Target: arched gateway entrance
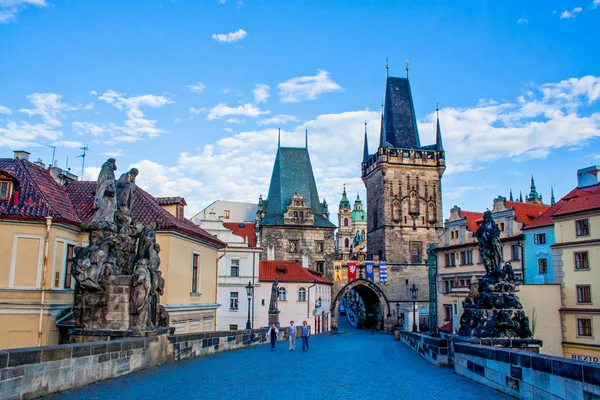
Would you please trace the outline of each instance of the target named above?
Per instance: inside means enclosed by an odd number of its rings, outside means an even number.
[[[340,289],[333,301],[332,305],[331,326],[333,330],[338,330],[338,325],[339,307],[342,299],[353,290],[362,298],[366,309],[367,317],[365,327],[370,328],[374,325],[379,329],[383,323],[383,328],[387,329],[391,327],[390,312],[389,304],[384,292],[376,285],[370,281],[363,279],[359,279],[355,282],[350,282]]]

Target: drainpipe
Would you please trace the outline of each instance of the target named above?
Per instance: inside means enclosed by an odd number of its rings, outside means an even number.
[[[224,253],[220,256],[217,258],[216,265],[216,278],[215,297],[215,303],[218,303],[218,273],[219,263],[220,259],[224,257],[227,253],[227,247],[224,248]],[[215,326],[216,328],[216,323]]]
[[[251,323],[251,329],[253,329],[254,318],[254,314],[255,310],[254,311],[255,297],[256,292],[254,288],[253,292],[252,302],[251,307],[252,316]],[[254,287],[255,285],[255,268],[257,253],[253,253],[253,257],[252,278],[252,286]]]
[[[41,298],[39,319],[38,342],[38,346],[42,346],[43,326],[43,308],[45,301],[46,284],[46,280],[48,261],[48,253],[49,249],[50,233],[52,222],[52,217],[47,215],[46,220],[46,230],[44,246],[43,267],[42,273],[41,288],[42,289]]]
[[[310,319],[310,288],[315,287],[317,283],[318,282],[314,281],[314,284],[308,287],[307,292],[308,297],[307,304],[307,318]]]

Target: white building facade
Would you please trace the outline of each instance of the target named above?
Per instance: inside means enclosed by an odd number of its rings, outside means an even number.
[[[254,222],[256,218],[256,214],[258,209],[258,205],[254,203],[239,202],[220,200],[216,200],[191,218],[191,221],[198,225],[202,225],[202,221],[207,220],[211,212],[214,212],[218,218],[224,222]]]

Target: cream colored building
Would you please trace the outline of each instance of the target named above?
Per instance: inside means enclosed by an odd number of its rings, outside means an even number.
[[[305,268],[293,261],[261,261],[259,275],[260,287],[256,294],[258,302],[257,308],[258,320],[261,327],[268,326],[268,314],[270,302],[272,285],[276,277],[278,278],[279,295],[278,302],[280,329],[287,327],[292,319],[298,327],[305,321],[311,326],[311,334],[331,331],[331,317],[332,287],[333,283],[323,278],[319,273]]]
[[[600,188],[598,176],[600,169],[599,165],[578,170],[578,186],[560,200],[556,205],[561,205],[552,215],[556,238],[556,242],[552,246],[553,263],[557,263],[562,290],[562,306],[560,310],[564,357],[596,363],[600,362],[600,274],[598,270],[600,257]]]
[[[96,182],[78,182],[74,176],[57,168],[48,169],[42,164],[28,162],[28,152],[15,152],[15,157],[0,159],[0,319],[0,349],[58,344],[62,339],[56,324],[57,320],[68,325],[68,311],[74,302],[70,270],[74,247],[87,245],[88,236],[82,225],[91,220]],[[216,281],[217,253],[225,244],[187,220],[178,218],[161,207],[156,199],[139,188],[132,212],[135,219],[145,224],[160,220],[156,241],[161,245],[161,269],[166,282],[165,293],[161,300],[170,312],[172,325],[182,332],[214,330],[217,305]]]

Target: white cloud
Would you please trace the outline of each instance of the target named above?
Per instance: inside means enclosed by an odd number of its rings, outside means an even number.
[[[299,121],[298,117],[297,117],[293,115],[281,114],[275,116],[258,121],[257,124],[260,126],[266,125],[281,124],[285,124],[291,122],[297,122]]]
[[[76,141],[58,141],[53,143],[53,146],[60,147],[73,148],[77,148],[84,147],[84,145],[82,142]]]
[[[226,2],[226,0],[219,0],[219,4],[225,4]]]
[[[205,90],[205,86],[203,83],[199,82],[195,84],[193,84],[187,85],[186,88],[190,91],[197,94],[201,93]]]
[[[154,95],[150,94],[138,95],[128,97],[113,90],[108,90],[97,98],[109,104],[121,111],[125,111],[127,118],[122,126],[114,126],[112,130],[119,133],[114,137],[115,141],[129,142],[133,142],[147,138],[152,138],[157,136],[166,132],[156,126],[157,121],[146,118],[142,110],[144,108],[159,108],[174,102],[167,97],[160,95]]]
[[[199,109],[198,109],[194,107],[190,107],[189,113],[192,115],[197,115],[207,110],[204,107]]]
[[[300,102],[306,100],[315,100],[319,95],[330,92],[343,90],[340,86],[329,77],[329,72],[323,70],[319,70],[315,76],[303,76],[293,78],[279,84],[278,83],[279,95],[282,102],[289,103]]]
[[[246,117],[255,118],[261,115],[270,113],[269,109],[264,111],[254,105],[250,103],[243,104],[236,107],[229,107],[223,103],[219,103],[219,104],[210,110],[207,119],[212,120],[218,119],[223,117],[238,116],[242,116]]]
[[[592,7],[595,8],[600,7],[600,0],[594,0],[592,4]]]
[[[222,91],[223,94],[227,94],[232,90],[228,88],[224,89]]]
[[[217,41],[221,43],[234,43],[239,41],[243,39],[247,36],[247,32],[242,29],[238,29],[237,31],[224,34],[214,34],[212,35],[212,39]]]
[[[102,136],[105,132],[113,129],[106,124],[98,124],[87,122],[83,122],[77,121],[72,123],[72,128],[77,134],[82,135]]]
[[[264,102],[266,102],[270,95],[269,90],[270,92],[270,88],[268,85],[264,84],[257,84],[256,83],[254,91],[253,89],[254,99],[255,103],[258,104]]]
[[[75,109],[61,102],[62,95],[54,93],[33,93],[33,94],[26,96],[35,108],[29,109],[20,109],[19,111],[27,114],[32,117],[36,115],[41,117],[44,123],[53,126],[60,126],[61,124],[59,118],[61,118],[63,111],[72,110]]]
[[[229,123],[241,124],[245,124],[245,119],[234,118],[230,118],[225,121]]]
[[[231,133],[234,131],[230,128],[223,128],[223,130],[229,133]]]
[[[17,13],[24,9],[28,6],[45,7],[47,4],[45,0],[0,0],[0,23],[6,23],[13,22],[16,18]]]
[[[84,110],[93,110],[94,107],[94,103],[87,103],[89,104],[85,105]]]
[[[94,95],[94,96],[98,94],[97,91],[93,90],[90,92],[90,95]]]
[[[0,114],[5,114],[9,115],[12,114],[12,110],[9,108],[5,106],[0,105]]]
[[[530,22],[526,19],[524,18],[520,18],[517,20],[517,24],[527,24]]]
[[[115,158],[124,156],[123,150],[119,149],[118,150],[105,152],[100,154],[107,156],[108,157]]]
[[[568,19],[575,18],[576,14],[582,11],[582,8],[580,7],[574,7],[570,12],[566,10],[561,13],[560,18],[561,19]]]

